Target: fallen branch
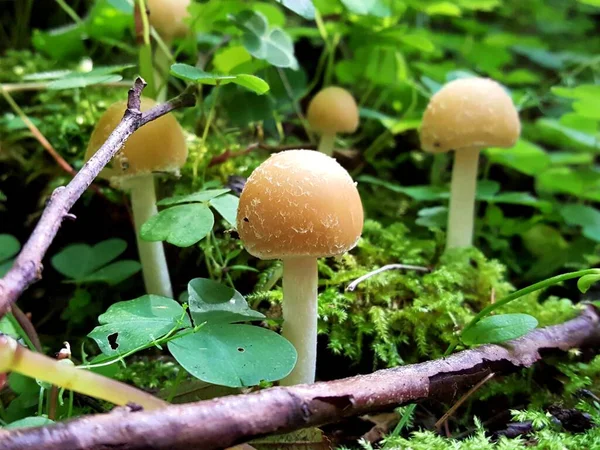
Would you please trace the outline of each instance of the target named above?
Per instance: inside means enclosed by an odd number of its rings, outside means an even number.
[[[34,231],[18,256],[9,272],[0,281],[0,318],[4,315],[22,292],[32,283],[41,277],[42,267],[42,260],[59,229],[64,218],[69,216],[69,211],[100,172],[120,149],[131,134],[136,130],[147,123],[177,108],[194,105],[196,100],[191,91],[186,91],[179,96],[165,103],[158,105],[145,113],[140,112],[140,97],[145,86],[145,82],[141,78],[137,78],[128,95],[128,104],[122,120],[104,144],[81,169],[67,186],[63,186],[54,190]]]
[[[563,324],[536,330],[521,338],[501,345],[487,345],[457,353],[447,358],[385,370],[345,379],[300,386],[271,388],[251,394],[231,396],[189,404],[170,406],[161,410],[133,412],[126,408],[119,408],[108,414],[90,416],[41,428],[0,432],[0,450],[31,450],[78,449],[95,450],[111,448],[128,449],[179,449],[200,448],[204,450],[219,449],[269,434],[280,433],[335,422],[347,417],[382,411],[403,404],[429,399],[449,401],[493,372],[497,376],[530,366],[543,357],[542,353],[596,345],[600,342],[600,318],[596,309],[589,305],[580,316]]]

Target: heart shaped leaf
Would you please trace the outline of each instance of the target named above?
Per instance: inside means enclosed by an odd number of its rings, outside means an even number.
[[[0,263],[1,263],[16,255],[20,250],[21,247],[19,242],[14,236],[7,234],[0,234]]]
[[[110,306],[107,311],[98,318],[100,325],[90,332],[88,336],[95,340],[103,354],[110,356],[122,354],[149,344],[165,335],[176,327],[191,327],[190,320],[179,303],[172,299],[154,295],[147,295],[133,300],[119,302]]]
[[[211,324],[220,323],[229,323],[265,319],[264,315],[249,308],[248,304],[242,295],[235,290],[210,279],[200,278],[195,278],[188,283],[188,297],[187,301],[190,307],[190,311],[194,320],[197,325],[207,322]]]
[[[275,381],[281,379],[290,373],[297,361],[297,352],[291,343],[275,332],[256,326],[237,324],[204,325],[198,332],[169,341],[168,346],[170,352],[175,358],[189,373],[205,382],[232,387],[254,386],[263,381]]]
[[[237,215],[238,208],[239,204],[239,198],[234,195],[226,194],[221,196],[214,198],[210,201],[210,205],[216,209],[222,217],[234,227],[236,227]]]
[[[183,195],[171,197],[163,199],[156,204],[160,206],[188,203],[196,203],[205,202],[211,200],[216,197],[220,196],[230,191],[230,189],[226,188],[224,189],[215,189],[205,190],[197,192],[187,195]]]
[[[60,273],[78,282],[82,280],[115,259],[124,252],[127,247],[127,243],[121,239],[109,239],[92,246],[85,244],[73,244],[68,246],[55,255],[51,260],[52,266]]]
[[[242,42],[247,51],[253,56],[258,59],[265,60],[276,67],[298,69],[299,66],[294,53],[294,47],[293,42],[289,35],[281,29],[276,27],[270,28],[267,20],[265,16],[259,12],[246,10],[229,17],[232,22],[243,32],[242,38]]]
[[[165,241],[180,247],[188,247],[195,244],[201,240],[212,230],[214,223],[214,216],[208,205],[201,203],[192,203],[176,206],[163,210],[142,225],[140,233],[142,239],[149,241]]]

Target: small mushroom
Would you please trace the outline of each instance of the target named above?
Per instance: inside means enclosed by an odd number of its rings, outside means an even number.
[[[185,37],[189,30],[186,20],[189,16],[188,8],[192,0],[146,0],[146,4],[149,11],[149,21],[151,26],[153,26],[164,41],[170,43],[173,39],[178,38]]]
[[[318,150],[328,155],[332,155],[334,147],[336,135],[339,133],[354,133],[358,127],[359,121],[358,107],[354,98],[348,91],[340,87],[334,86],[330,86],[321,90],[311,101],[308,107],[307,114],[307,118],[312,129],[321,134]]]
[[[142,225],[151,217],[157,213],[154,179],[155,173],[160,172],[178,173],[187,158],[188,151],[183,130],[172,114],[167,114],[143,126],[133,133],[113,160],[111,166],[104,169],[100,176],[109,180],[113,186],[130,192],[138,247],[145,286],[148,294],[160,295],[172,298],[173,294],[163,246],[161,242],[150,242],[142,240],[139,233]],[[90,138],[85,157],[87,162],[103,144],[122,119],[126,106],[126,101],[120,101],[110,106],[100,118]],[[142,97],[140,110],[145,111],[156,105],[154,100]]]
[[[272,155],[254,171],[248,179],[240,198],[237,220],[238,232],[247,252],[263,260],[278,259],[283,260],[283,315],[284,321],[282,333],[295,347],[298,353],[298,361],[292,372],[281,382],[285,385],[289,385],[314,382],[315,377],[317,338],[317,291],[318,281],[317,258],[343,254],[355,246],[362,232],[363,224],[363,208],[356,185],[346,170],[332,158],[318,151],[306,150],[289,150]]]
[[[519,137],[521,128],[518,113],[511,98],[502,86],[491,79],[474,77],[459,79],[449,82],[432,97],[423,117],[420,133],[421,146],[425,151],[434,153],[455,151],[452,175],[447,236],[447,249],[472,246],[476,185],[479,154],[482,149],[492,146],[501,147],[513,147]]]

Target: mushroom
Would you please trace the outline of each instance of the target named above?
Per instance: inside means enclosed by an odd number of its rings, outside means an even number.
[[[247,251],[252,255],[264,260],[279,259],[283,260],[283,336],[293,344],[298,353],[298,361],[292,372],[281,382],[285,385],[289,385],[314,382],[315,376],[317,340],[317,289],[318,281],[317,258],[343,254],[355,246],[361,234],[363,226],[363,208],[357,188],[347,171],[332,158],[318,151],[306,150],[288,150],[273,155],[259,166],[249,177],[240,197],[237,219],[238,233]]]
[[[150,242],[142,240],[139,233],[142,225],[151,217],[157,213],[154,177],[157,172],[177,173],[186,161],[188,152],[183,130],[173,115],[169,113],[145,125],[133,133],[113,160],[112,165],[101,172],[100,176],[109,180],[113,186],[130,192],[138,247],[146,291],[151,294],[173,297],[163,245],[159,242]],[[85,156],[86,162],[101,147],[121,120],[126,109],[126,101],[120,101],[110,106],[100,118],[90,138]],[[155,100],[141,97],[141,110],[145,111],[156,105]]]
[[[511,148],[519,138],[521,127],[518,113],[510,96],[501,85],[491,79],[472,77],[458,79],[448,83],[431,98],[423,117],[420,133],[421,147],[427,152],[437,153],[455,150],[452,174],[447,235],[447,249],[472,246],[476,184],[479,154],[481,150],[490,146]]]
[[[189,31],[189,27],[185,20],[189,18],[188,8],[192,0],[145,0],[149,13],[148,19],[150,24],[156,31],[167,46],[170,46],[174,39],[185,37]],[[160,102],[166,100],[167,92],[167,79],[169,74],[172,58],[163,47],[158,46],[154,54],[155,76],[157,91],[157,98]]]
[[[164,41],[170,42],[175,38],[185,37],[189,30],[189,28],[185,20],[189,17],[188,8],[191,2],[190,0],[146,0],[146,4],[149,11],[149,23],[153,26]]]
[[[321,134],[318,150],[328,155],[332,155],[336,136],[337,133],[352,133],[356,131],[359,123],[359,118],[358,107],[354,98],[348,91],[340,87],[334,86],[330,86],[321,90],[311,101],[308,107],[307,114],[307,118],[310,125],[314,130]]]

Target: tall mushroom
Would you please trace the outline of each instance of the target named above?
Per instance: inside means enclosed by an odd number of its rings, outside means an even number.
[[[283,259],[283,334],[295,347],[298,353],[298,361],[292,372],[281,383],[288,385],[313,382],[315,377],[317,338],[317,287],[318,281],[317,258],[343,254],[355,246],[361,234],[363,226],[363,212],[361,200],[355,184],[347,171],[332,158],[320,152],[308,150],[290,150],[273,155],[259,166],[248,179],[240,198],[237,220],[237,227],[241,240],[249,253],[264,260],[273,259]]]
[[[139,233],[144,222],[157,213],[154,179],[155,173],[162,172],[178,173],[186,160],[188,152],[183,130],[172,114],[167,114],[147,124],[134,132],[113,160],[111,166],[104,169],[100,176],[109,180],[113,186],[130,192],[138,247],[145,286],[148,294],[160,295],[172,298],[173,294],[162,242],[150,242],[142,240]],[[91,136],[85,157],[87,161],[101,146],[119,123],[126,109],[126,101],[120,101],[110,106],[100,118]],[[157,104],[154,100],[141,97],[141,110],[146,111]]]
[[[351,93],[340,87],[334,86],[330,86],[321,90],[311,101],[307,110],[307,118],[312,129],[321,134],[318,150],[328,155],[332,155],[334,147],[336,135],[339,133],[354,133],[358,127],[359,121],[359,116],[358,107],[354,98]]]
[[[145,0],[149,11],[149,21],[166,45],[170,46],[173,40],[177,38],[184,38],[189,32],[189,27],[185,20],[189,18],[188,8],[192,0]],[[157,90],[157,100],[162,101],[166,100],[167,88],[167,81],[169,73],[171,59],[167,52],[159,45],[154,54],[155,75]]]
[[[519,138],[521,127],[518,113],[511,98],[502,86],[491,79],[474,77],[459,79],[449,82],[432,97],[424,114],[420,132],[421,145],[424,151],[435,153],[455,151],[452,175],[447,234],[447,249],[472,246],[474,220],[474,211],[478,162],[480,151],[488,146],[512,147]]]

